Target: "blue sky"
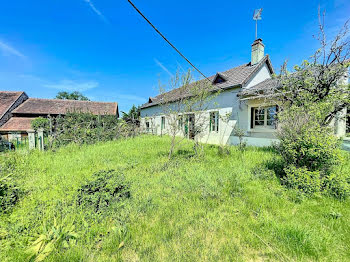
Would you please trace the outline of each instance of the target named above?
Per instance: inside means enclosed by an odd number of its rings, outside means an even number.
[[[0,90],[24,90],[30,97],[52,98],[60,91],[79,91],[96,101],[118,101],[121,110],[128,110],[132,104],[143,104],[148,97],[157,95],[158,79],[165,83],[178,68],[186,70],[190,67],[174,50],[170,48],[132,8],[126,0],[111,1],[107,0],[40,0],[30,1],[19,0],[15,1],[3,1],[0,11]],[[250,46],[254,39],[255,25],[252,17],[253,9],[263,7],[262,20],[259,24],[258,36],[264,40],[266,53],[270,54],[274,66],[277,70],[286,58],[291,65],[299,63],[313,53],[318,46],[312,36],[317,30],[317,10],[319,5],[326,10],[326,21],[327,31],[331,36],[350,16],[350,0],[316,1],[268,1],[256,0],[244,1],[222,0],[213,1],[205,0],[134,0],[135,5],[206,75],[211,75],[250,61]]]

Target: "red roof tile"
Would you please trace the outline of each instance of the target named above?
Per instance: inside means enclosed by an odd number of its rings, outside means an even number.
[[[27,100],[12,112],[17,115],[22,114],[55,115],[63,115],[71,111],[88,112],[97,115],[118,115],[118,104],[113,102],[101,102],[85,101],[71,100],[49,99],[44,99],[30,98]]]
[[[12,117],[0,128],[0,132],[3,131],[14,131],[12,132],[19,131],[26,131],[32,129],[31,126],[31,121],[36,118],[17,117]]]

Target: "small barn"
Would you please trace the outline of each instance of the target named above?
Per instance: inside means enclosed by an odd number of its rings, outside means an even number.
[[[47,117],[49,116],[56,117],[60,115],[63,116],[69,112],[88,112],[97,115],[115,115],[117,119],[119,116],[118,104],[115,102],[105,102],[85,101],[71,100],[49,99],[29,98],[25,99],[11,111],[6,120],[0,127],[0,134],[7,139],[10,140],[21,137],[27,136],[27,131],[31,129],[31,121],[38,117]]]

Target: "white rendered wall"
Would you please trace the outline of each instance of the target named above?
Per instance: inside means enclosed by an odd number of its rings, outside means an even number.
[[[266,66],[266,62],[252,77],[243,88],[249,88],[267,79],[271,78],[270,69],[269,71],[267,64]]]

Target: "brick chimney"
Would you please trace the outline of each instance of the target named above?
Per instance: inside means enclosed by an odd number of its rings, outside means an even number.
[[[260,62],[264,57],[264,45],[261,38],[259,38],[255,40],[252,45],[251,58],[251,65],[254,65]]]

